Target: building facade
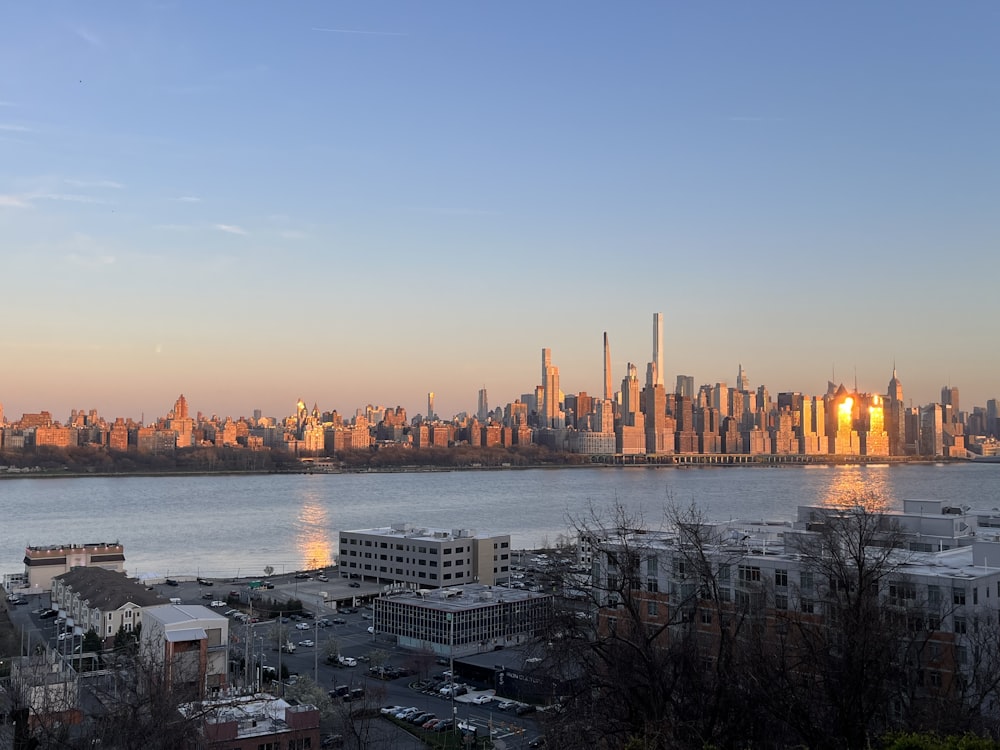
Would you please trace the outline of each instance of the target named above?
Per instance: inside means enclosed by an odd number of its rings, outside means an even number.
[[[525,643],[544,632],[552,617],[553,597],[548,594],[477,584],[468,584],[434,590],[412,591],[379,598],[374,601],[374,628],[380,633],[396,637],[400,646],[450,657],[492,651],[496,649]]]
[[[23,560],[25,567],[25,581],[33,592],[42,592],[51,590],[53,579],[75,568],[86,567],[96,567],[121,573],[125,573],[124,564],[125,559],[123,545],[116,543],[71,544],[56,546],[26,546]]]
[[[164,599],[136,580],[127,578],[124,573],[96,567],[79,567],[55,577],[51,586],[51,606],[66,618],[66,625],[80,636],[93,629],[105,645],[110,644],[120,629],[130,633],[137,630],[142,622],[143,608],[164,603]]]
[[[215,694],[228,686],[229,619],[224,616],[201,605],[162,604],[146,608],[143,613],[143,625],[140,636],[140,652],[164,668],[167,687],[193,696],[201,699]]]
[[[385,583],[404,584],[424,588],[470,583],[494,584],[506,582],[510,575],[510,535],[481,534],[469,529],[446,530],[416,527],[411,524],[399,523],[389,527],[339,532],[339,568],[343,577],[352,576]]]

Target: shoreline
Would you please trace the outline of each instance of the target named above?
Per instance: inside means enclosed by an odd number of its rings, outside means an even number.
[[[9,471],[0,472],[0,481],[22,479],[139,478],[325,475],[356,474],[408,474],[462,472],[494,472],[505,471],[578,469],[645,469],[664,470],[702,468],[792,468],[815,467],[886,467],[904,465],[967,464],[1000,464],[1000,457],[962,458],[831,456],[772,455],[748,456],[741,454],[685,454],[664,456],[662,461],[624,461],[625,458],[647,458],[614,456],[612,461],[596,461],[584,464],[536,464],[489,466],[429,466],[403,465],[395,467],[318,469],[311,467],[281,471],[256,470],[119,472]]]

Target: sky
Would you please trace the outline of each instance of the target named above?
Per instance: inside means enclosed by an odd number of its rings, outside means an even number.
[[[1000,396],[997,297],[1000,260],[1000,6],[993,2],[590,2],[583,0],[536,2],[76,2],[6,3],[0,11],[0,299],[6,312],[0,331],[0,400],[9,419],[45,408],[64,421],[73,407],[135,418],[164,415],[183,392],[193,413],[289,415],[298,399],[348,414],[370,402],[425,414],[427,391],[436,392],[436,413],[474,412],[480,387],[498,407],[541,384],[541,348],[550,348],[565,392],[603,393],[603,332],[609,334],[616,385],[634,362],[642,378],[652,354],[652,313],[664,313],[665,382],[690,374],[697,383],[734,382],[741,363],[754,387],[822,395],[829,379],[884,394],[895,364],[907,400],[917,405],[939,400],[942,385],[959,386],[963,410]]]

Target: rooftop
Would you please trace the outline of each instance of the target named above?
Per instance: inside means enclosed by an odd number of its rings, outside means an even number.
[[[143,607],[164,603],[164,599],[155,592],[147,590],[145,586],[121,573],[97,567],[79,567],[57,576],[54,580],[61,581],[93,609],[104,611],[116,610],[128,603]]]
[[[491,533],[479,533],[474,529],[446,529],[427,527],[421,527],[408,523],[395,523],[387,527],[380,527],[367,529],[345,530],[343,533],[360,534],[437,542],[464,539],[489,539],[498,535]]]
[[[390,597],[393,601],[403,601],[411,606],[443,611],[465,611],[500,603],[523,602],[551,598],[551,595],[522,589],[509,589],[504,587],[479,584],[465,584],[437,589],[423,589],[395,594]]]

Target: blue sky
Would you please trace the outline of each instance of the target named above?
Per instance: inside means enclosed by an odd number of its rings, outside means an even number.
[[[963,408],[999,396],[996,297],[1000,204],[1000,7],[991,2],[773,3],[137,2],[7,3],[0,22],[0,283],[7,324],[0,329],[0,399],[9,417],[48,407],[62,420],[73,407],[135,417],[165,413],[182,391],[194,410],[220,414],[287,414],[298,398],[349,413],[366,403],[401,404],[415,415],[433,389],[440,414],[474,409],[480,386],[500,406],[540,383],[540,349],[550,347],[565,391],[601,393],[603,331],[610,335],[617,384],[631,360],[642,373],[651,354],[651,314],[665,313],[666,380],[690,373],[698,383],[733,382],[741,361],[755,386],[820,394],[830,377],[883,393],[895,362],[907,397],[919,404],[938,399],[941,385],[959,385]]]

